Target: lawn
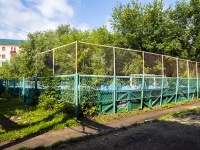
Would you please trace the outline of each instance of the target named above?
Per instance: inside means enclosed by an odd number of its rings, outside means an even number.
[[[80,121],[77,120],[75,116],[67,114],[66,110],[60,109],[45,110],[36,106],[29,106],[24,104],[21,100],[15,99],[0,99],[0,142],[2,141],[9,140],[13,140],[37,134],[41,134],[41,133],[53,130],[60,129],[67,127],[79,125]]]

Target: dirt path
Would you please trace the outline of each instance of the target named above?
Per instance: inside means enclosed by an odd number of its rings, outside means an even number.
[[[79,144],[62,144],[59,149],[95,149],[133,149],[135,146],[135,149],[181,149],[200,149],[200,139],[195,137],[200,137],[200,129],[197,124],[193,124],[189,125],[171,121],[164,121],[155,123],[147,124],[142,124],[135,127],[131,127],[126,130],[114,131],[108,134],[77,143]],[[142,123],[147,120],[155,119],[172,112],[175,112],[189,108],[200,106],[200,102],[196,101],[195,103],[176,107],[164,110],[159,110],[136,116],[129,117],[111,121],[105,124],[99,124],[94,122],[89,125],[80,126],[72,128],[67,128],[63,130],[58,130],[37,135],[14,141],[8,141],[0,143],[0,149],[10,149],[8,150],[16,149],[22,147],[36,147],[41,145],[48,146],[55,142],[59,140],[66,140],[72,137],[81,137],[92,133],[96,133],[104,131],[114,130],[123,126],[128,126],[136,122]]]

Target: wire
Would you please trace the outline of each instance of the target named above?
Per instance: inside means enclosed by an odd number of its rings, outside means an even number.
[[[25,31],[15,27],[2,22],[0,22],[0,23],[10,27],[23,32],[28,33],[30,32]]]

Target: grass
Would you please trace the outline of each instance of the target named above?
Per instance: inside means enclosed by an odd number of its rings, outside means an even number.
[[[66,127],[76,126],[80,124],[80,121],[77,120],[75,116],[68,115],[67,112],[59,110],[60,109],[49,110],[45,110],[41,108],[39,108],[35,106],[29,106],[24,104],[21,100],[13,99],[6,100],[4,99],[0,99],[0,124],[1,122],[0,131],[0,142],[2,141],[9,140],[13,140],[36,134],[39,134],[43,132],[47,132],[51,130],[62,129]]]
[[[0,142],[8,140],[13,140],[35,135],[50,131],[52,130],[61,129],[68,127],[76,126],[85,123],[87,124],[87,121],[83,120],[82,121],[78,120],[75,116],[69,115],[68,116],[67,112],[59,109],[47,110],[45,110],[36,106],[29,106],[24,104],[21,100],[15,99],[11,99],[7,100],[3,99],[0,99]],[[91,118],[90,119],[94,122],[101,124],[108,122],[112,120],[117,119],[133,116],[135,116],[149,112],[162,109],[166,109],[180,105],[181,105],[185,104],[184,103],[183,102],[174,104],[176,103],[167,104],[162,107],[154,107],[146,108],[143,110],[137,110],[126,112],[125,111],[120,113],[112,114],[104,114]],[[3,120],[8,122],[6,123],[2,123]],[[193,103],[187,101],[185,103]]]
[[[200,113],[200,107],[195,107],[197,108],[182,110],[184,111],[175,112],[162,117],[162,118],[159,119],[161,120],[168,120],[174,118],[185,116],[187,115]]]

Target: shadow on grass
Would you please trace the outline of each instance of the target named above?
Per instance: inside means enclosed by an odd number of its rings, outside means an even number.
[[[10,129],[14,128],[18,128],[19,126],[17,123],[6,117],[2,114],[0,114],[0,127],[8,132]]]
[[[47,117],[42,119],[42,120],[35,122],[29,124],[19,125],[3,115],[0,115],[0,118],[2,118],[2,120],[0,120],[0,126],[1,124],[2,128],[6,130],[6,132],[11,132],[15,130],[19,130],[27,128],[30,126],[37,126],[42,122],[49,122],[53,120],[56,116],[56,115],[62,111],[66,112],[66,114],[62,119],[43,128],[40,128],[39,131],[32,133],[22,138],[17,139],[9,142],[5,142],[6,144],[1,145],[0,148],[1,149],[11,148],[12,147],[28,140],[43,134],[53,129],[58,125],[64,123],[69,119],[71,119],[75,117],[74,115],[67,115],[67,111],[65,110],[58,110],[53,113],[48,115]],[[93,121],[89,119],[84,118],[84,120],[78,120],[80,123],[83,129],[78,131],[81,132],[85,134],[87,134],[89,133],[88,129],[98,131],[106,130],[110,129],[110,128],[104,125],[102,125]],[[13,109],[20,109],[17,107],[13,107]],[[9,126],[6,126],[6,124],[9,124]],[[24,109],[22,106],[21,109]],[[72,127],[71,129],[73,129]],[[4,122],[5,121],[7,122]]]

